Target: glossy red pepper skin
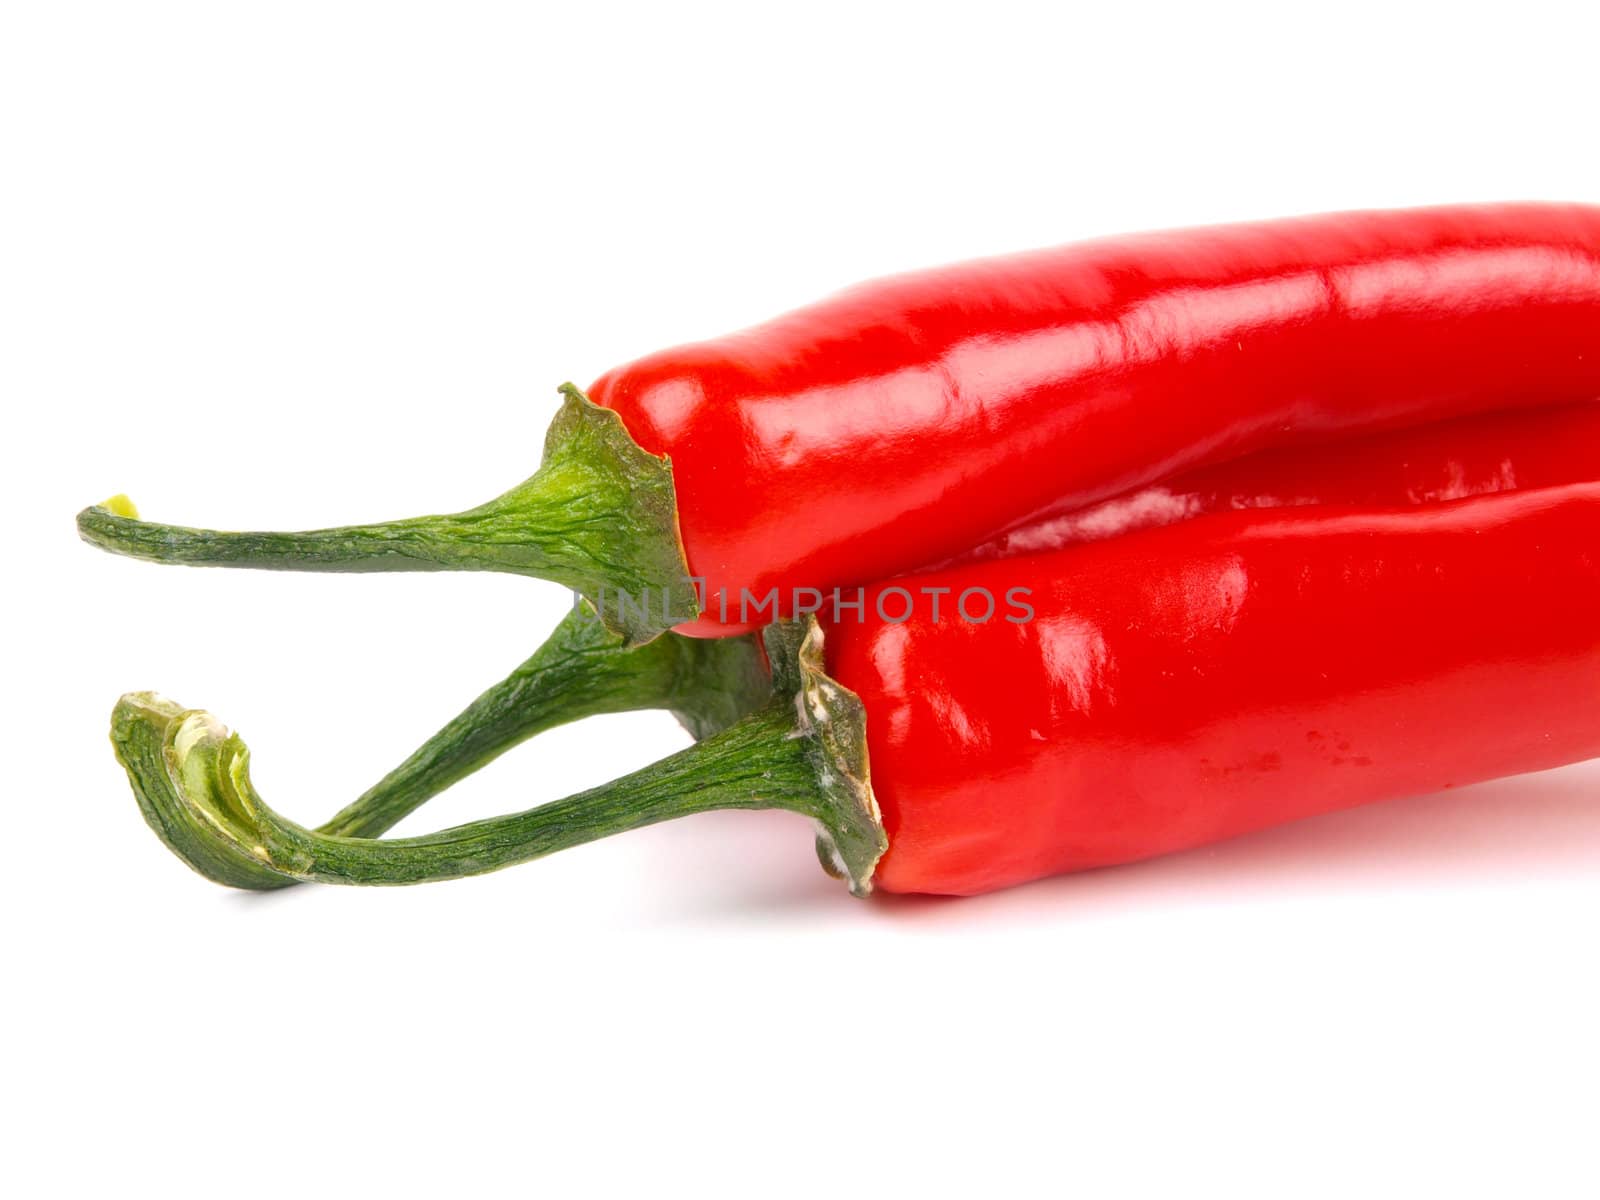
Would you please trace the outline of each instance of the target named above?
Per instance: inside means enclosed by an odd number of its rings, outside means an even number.
[[[712,595],[852,584],[943,561],[1049,510],[1085,506],[1184,470],[1276,446],[1302,445],[1344,432],[1403,427],[1493,409],[1580,400],[1600,394],[1600,207],[1528,204],[1356,213],[1118,238],[944,268],[866,284],[744,332],[652,355],[602,376],[589,396],[616,411],[645,450],[672,457],[687,562]],[[682,631],[708,635],[732,631],[710,610]]]
[[[974,894],[1062,872],[1145,859],[1335,809],[1600,757],[1600,483],[1583,483],[1404,509],[1315,508],[1222,514],[1040,555],[962,566],[869,589],[866,622],[836,621],[826,627],[829,672],[864,700],[874,788],[890,840],[874,882],[887,891]],[[894,587],[1032,588],[1029,623],[932,621],[926,605],[898,626],[873,617],[877,592]]]
[[[1170,524],[1209,513],[1326,504],[1377,507],[1443,502],[1506,491],[1532,489],[1600,479],[1600,401],[1482,414],[1391,432],[1343,438],[1324,444],[1264,452],[1186,473],[1087,508],[1043,516],[951,561],[962,562],[1017,556]]]

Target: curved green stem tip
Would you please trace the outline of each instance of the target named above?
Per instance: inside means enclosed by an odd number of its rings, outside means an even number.
[[[146,821],[174,853],[200,874],[228,886],[260,890],[286,886],[296,881],[276,868],[266,850],[252,837],[239,835],[248,825],[240,781],[247,792],[248,749],[208,712],[185,709],[153,692],[123,695],[112,714],[111,738]]]

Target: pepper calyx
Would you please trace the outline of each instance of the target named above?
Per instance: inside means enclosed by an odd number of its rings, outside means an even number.
[[[824,661],[824,632],[813,615],[802,622],[781,622],[768,627],[763,636],[773,672],[774,689],[791,697],[796,721],[790,738],[804,739],[818,789],[811,814],[819,826],[815,848],[825,872],[845,880],[854,896],[865,897],[871,893],[874,871],[889,844],[872,786],[864,704],[856,694],[826,673]]]

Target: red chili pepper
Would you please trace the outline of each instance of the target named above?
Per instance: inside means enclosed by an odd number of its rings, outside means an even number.
[[[608,834],[704,809],[783,807],[817,819],[825,861],[850,878],[853,889],[973,894],[1064,871],[1121,863],[1200,845],[1313,813],[1600,757],[1600,481],[1402,508],[1317,507],[1218,514],[1039,555],[960,566],[872,586],[861,619],[767,630],[777,695],[764,707],[680,754],[617,782],[539,809],[418,838],[379,840],[325,836],[282,819],[250,787],[242,744],[208,717],[135,696],[119,705],[113,736],[143,803],[210,851],[217,846],[258,871],[331,883],[409,883],[488,871]],[[977,615],[1022,588],[1029,620]]]
[[[857,694],[866,708],[874,785],[889,841],[873,880],[888,891],[972,894],[1056,873],[1147,858],[1330,810],[1600,757],[1600,483],[1582,484],[1406,509],[1309,509],[1219,515],[1059,552],[918,577],[905,586],[1004,589],[1026,580],[1037,616],[1027,625],[871,621],[828,626],[829,672]]]
[[[861,583],[950,558],[1050,510],[1085,506],[1177,473],[1275,446],[1304,446],[1344,432],[1397,428],[1488,410],[1582,400],[1600,394],[1600,207],[1526,204],[1347,214],[1112,239],[930,271],[867,284],[740,334],[659,353],[602,376],[592,398],[621,417],[620,426],[571,388],[539,474],[493,502],[462,514],[298,534],[230,534],[146,524],[100,506],[79,515],[83,536],[108,549],[163,561],[319,570],[490,569],[554,578],[599,599],[610,620],[638,641],[673,625],[706,636],[742,627],[714,604],[700,617],[684,576],[702,578],[707,595],[789,602],[796,588]],[[623,604],[618,593],[648,597],[647,612]]]

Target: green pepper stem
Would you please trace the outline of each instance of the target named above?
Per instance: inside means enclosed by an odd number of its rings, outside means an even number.
[[[589,605],[579,603],[538,650],[507,677],[484,692],[405,761],[318,830],[336,836],[377,837],[434,796],[522,742],[547,729],[591,715],[655,708],[671,710],[697,739],[724,728],[761,705],[771,694],[771,683],[754,638],[693,639],[670,633],[646,645],[628,647],[620,636],[604,628]],[[237,851],[211,821],[194,819],[207,810],[154,802],[167,769],[167,748],[151,730],[185,718],[187,712],[147,692],[123,698],[113,722],[113,743],[128,769],[147,821],[179,856],[218,883],[255,890],[278,889],[296,881]]]
[[[770,684],[753,638],[693,639],[670,633],[645,645],[631,647],[600,623],[591,607],[576,607],[542,646],[506,678],[484,692],[405,761],[319,829],[323,833],[347,837],[377,837],[428,800],[513,747],[543,731],[587,716],[645,709],[670,709],[697,739],[724,728],[755,708],[770,694]]]
[[[688,749],[617,781],[526,812],[465,825],[422,837],[385,840],[340,836],[312,831],[283,818],[262,801],[248,778],[248,749],[213,718],[139,695],[124,697],[114,717],[113,736],[136,792],[158,832],[176,825],[205,832],[205,838],[166,839],[193,866],[227,883],[226,873],[207,869],[221,855],[275,877],[345,884],[411,884],[485,873],[617,833],[692,813],[722,809],[783,808],[815,819],[824,866],[847,877],[856,894],[866,894],[886,841],[869,782],[863,711],[859,699],[821,671],[820,633],[812,621],[805,627],[775,626],[766,633],[778,691],[771,703]]]
[[[783,736],[792,721],[783,708],[773,704],[720,734],[648,768],[601,787],[517,814],[478,822],[419,837],[385,840],[332,836],[307,830],[277,816],[260,803],[248,786],[235,783],[241,811],[261,848],[263,863],[301,879],[344,884],[405,884],[443,880],[488,872],[629,830],[694,813],[723,809],[775,807],[807,811],[816,787],[803,747]]]
[[[163,563],[323,572],[478,570],[509,572],[557,581],[593,599],[604,621],[633,642],[643,642],[698,615],[699,606],[678,533],[678,515],[670,462],[647,453],[630,438],[617,414],[592,403],[573,385],[565,384],[563,405],[547,433],[544,458],[538,473],[487,504],[459,513],[298,532],[232,532],[159,524],[138,519],[126,502],[91,506],[78,515],[79,534],[90,543],[116,553]]]

